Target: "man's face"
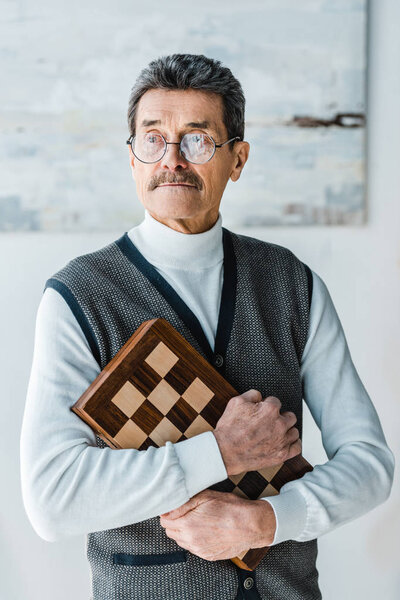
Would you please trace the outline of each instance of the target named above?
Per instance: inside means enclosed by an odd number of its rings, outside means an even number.
[[[247,142],[236,142],[232,152],[229,144],[217,149],[212,159],[204,164],[194,164],[187,161],[180,153],[179,145],[168,145],[164,157],[157,163],[147,164],[139,161],[133,154],[129,145],[130,161],[139,199],[153,217],[174,229],[188,233],[205,231],[214,224],[218,216],[219,207],[223,192],[229,178],[236,182],[247,159],[249,146]],[[139,101],[136,116],[136,136],[148,132],[161,133],[168,142],[179,142],[184,134],[197,132],[209,134],[217,144],[229,139],[223,120],[223,104],[222,97],[215,93],[196,90],[171,90],[153,89],[146,92]]]

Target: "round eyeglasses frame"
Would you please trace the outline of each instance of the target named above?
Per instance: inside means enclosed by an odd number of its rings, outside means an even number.
[[[207,136],[212,142],[214,147],[212,155],[206,161],[199,163],[190,160],[186,157],[181,145],[184,135],[180,142],[167,142],[165,138],[162,134],[155,134],[160,136],[164,141],[164,151],[161,157],[155,161],[144,161],[138,157],[135,153],[133,149],[133,143],[135,136],[131,135],[125,143],[131,146],[131,149],[135,157],[141,162],[147,164],[153,164],[158,162],[165,156],[167,149],[167,145],[179,145],[182,156],[189,162],[193,164],[205,164],[210,161],[213,157],[217,148],[219,148],[234,140],[240,140],[240,136],[236,136],[218,145],[211,136],[207,134],[201,134]]]

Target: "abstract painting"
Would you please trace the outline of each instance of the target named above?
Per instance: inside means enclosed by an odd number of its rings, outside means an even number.
[[[187,5],[177,0],[151,4],[120,0],[117,11],[107,2],[90,0],[63,6],[50,0],[30,4],[2,0],[0,67],[3,83],[0,104],[0,151],[3,167],[0,188],[0,231],[40,231],[59,232],[126,231],[143,219],[143,207],[136,193],[128,158],[126,113],[130,90],[140,70],[156,57],[177,52],[201,54],[221,60],[242,83],[246,99],[245,139],[250,143],[249,159],[238,182],[228,182],[220,207],[225,227],[292,225],[360,225],[366,221],[366,200],[365,187],[367,0],[321,0],[205,1],[187,11]]]

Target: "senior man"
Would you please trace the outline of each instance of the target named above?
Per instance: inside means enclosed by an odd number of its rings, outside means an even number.
[[[50,542],[86,532],[94,600],[144,600],[235,599],[310,600],[321,598],[316,565],[317,537],[364,513],[385,500],[390,493],[394,463],[374,407],[354,367],[338,317],[324,282],[288,249],[224,229],[219,207],[228,180],[237,181],[249,156],[249,145],[244,139],[244,96],[239,81],[219,62],[201,55],[173,55],[154,60],[139,75],[131,94],[128,113],[130,166],[145,213],[144,221],[102,249],[77,257],[48,279],[37,315],[34,355],[21,437],[22,488],[26,511],[37,533]],[[69,409],[142,321],[156,317],[165,318],[240,391],[240,395],[230,400],[215,430],[159,448],[112,450]],[[322,440],[329,460],[299,480],[285,484],[279,495],[253,501],[207,488],[237,473],[279,463],[301,452],[303,397],[322,433]],[[228,559],[245,549],[267,546],[271,547],[254,572],[241,570]],[[243,210],[249,210],[244,197]]]

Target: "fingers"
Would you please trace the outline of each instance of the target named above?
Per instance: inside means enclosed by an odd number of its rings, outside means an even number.
[[[181,517],[191,510],[196,507],[196,501],[192,498],[184,504],[177,508],[162,514],[162,515],[159,516],[164,516],[168,518],[169,519],[176,519]]]
[[[243,399],[244,400],[254,402],[258,402],[262,401],[262,395],[260,391],[254,389],[250,389],[239,396],[238,397]]]
[[[296,442],[299,438],[299,430],[295,427],[293,427],[289,429],[286,434],[286,440],[288,444],[292,444]]]
[[[281,402],[277,397],[271,396],[267,396],[264,401],[264,405],[277,410],[279,412],[282,406]]]
[[[294,413],[290,411],[286,411],[281,414],[281,417],[284,421],[286,425],[287,429],[289,429],[294,426],[294,425],[297,421],[297,417],[296,417],[295,413]]]
[[[292,458],[302,453],[302,443],[300,439],[297,440],[297,441],[290,445],[290,447],[288,451],[288,459]]]

